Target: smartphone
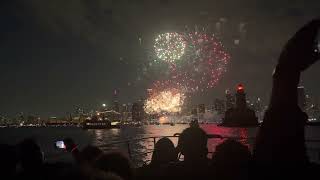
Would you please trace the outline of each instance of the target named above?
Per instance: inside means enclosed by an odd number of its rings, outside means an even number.
[[[56,141],[55,143],[55,147],[59,149],[65,149],[66,147],[64,143],[64,141]]]

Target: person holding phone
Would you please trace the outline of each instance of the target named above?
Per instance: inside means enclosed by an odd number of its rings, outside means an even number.
[[[304,172],[305,168],[310,165],[309,160],[307,156],[305,144],[304,128],[308,117],[298,106],[297,94],[297,88],[300,80],[300,76],[303,71],[307,69],[319,59],[319,53],[315,50],[318,44],[317,37],[320,26],[320,19],[316,19],[307,24],[298,31],[287,43],[281,53],[273,75],[273,85],[270,103],[268,109],[265,114],[264,120],[258,132],[254,149],[254,158],[256,163],[261,166],[262,171],[268,169],[268,176],[276,174],[270,174],[270,168],[274,170],[273,172],[279,172],[294,176],[300,172]]]

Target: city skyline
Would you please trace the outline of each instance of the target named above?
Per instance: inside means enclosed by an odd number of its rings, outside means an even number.
[[[231,57],[227,69],[216,86],[203,92],[193,94],[192,102],[196,104],[203,103],[211,103],[217,97],[224,96],[225,89],[233,89],[237,83],[243,83],[251,97],[260,97],[264,102],[268,102],[271,89],[271,74],[282,46],[299,26],[319,15],[316,8],[320,5],[318,1],[288,3],[284,1],[258,1],[254,2],[247,0],[239,2],[231,1],[204,1],[186,2],[181,0],[167,1],[156,0],[150,1],[137,0],[133,1],[120,0],[116,1],[78,1],[70,2],[58,1],[50,2],[36,1],[20,2],[16,0],[6,0],[1,2],[1,19],[4,27],[0,30],[0,56],[1,60],[0,75],[1,90],[0,113],[12,115],[21,112],[31,113],[36,112],[43,116],[47,116],[59,114],[63,115],[77,105],[90,109],[112,101],[112,93],[115,88],[119,90],[119,102],[134,102],[141,98],[145,98],[151,83],[159,77],[150,73],[145,75],[144,65],[150,62],[149,56],[153,51],[153,39],[160,33],[176,31],[182,31],[186,26],[194,28],[207,27],[215,28],[219,24],[222,41]],[[320,94],[320,86],[315,82],[320,66],[319,62],[302,75],[302,83],[311,95],[317,98]]]

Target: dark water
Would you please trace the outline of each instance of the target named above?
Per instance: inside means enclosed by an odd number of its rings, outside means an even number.
[[[107,151],[116,149],[121,151],[129,156],[128,151],[128,143],[125,142],[128,140],[150,137],[171,136],[176,133],[180,133],[189,125],[177,125],[173,126],[167,125],[148,125],[150,126],[134,127],[124,127],[120,129],[87,130],[83,130],[79,128],[68,127],[50,128],[6,128],[0,129],[0,142],[3,143],[15,144],[25,138],[30,137],[37,140],[45,154],[45,156],[48,161],[55,160],[70,160],[71,158],[70,154],[61,151],[54,148],[54,143],[56,140],[60,140],[66,137],[71,137],[79,145],[80,149],[89,144],[97,145]],[[257,130],[256,128],[231,128],[219,127],[215,125],[203,125],[202,128],[209,134],[218,134],[225,137],[244,138],[242,142],[251,148],[254,140],[249,138],[254,138]],[[129,144],[131,152],[131,157],[136,164],[140,164],[144,161],[150,159],[151,154],[142,154],[153,148],[153,138],[145,139],[138,141],[131,141]],[[320,140],[320,127],[306,127],[306,135],[307,139],[316,139]],[[309,155],[313,161],[318,161],[318,148],[320,148],[320,143],[307,143],[310,150]],[[209,139],[208,146],[209,151],[213,151],[217,145],[224,140],[219,139]],[[175,145],[177,144],[177,138],[171,138]],[[124,142],[122,143],[116,143],[118,142]]]

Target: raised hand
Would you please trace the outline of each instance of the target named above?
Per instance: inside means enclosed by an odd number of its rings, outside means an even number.
[[[310,22],[303,27],[288,41],[280,55],[279,61],[277,67],[284,70],[293,71],[299,71],[299,72],[303,71],[320,59],[319,52],[315,52],[317,45],[317,37],[320,27],[320,19],[317,19]]]

